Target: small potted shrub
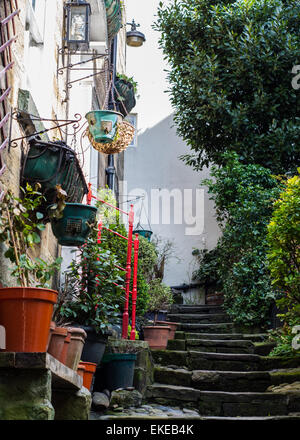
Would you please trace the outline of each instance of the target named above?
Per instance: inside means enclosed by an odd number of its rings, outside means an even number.
[[[5,351],[20,352],[46,352],[49,339],[50,326],[54,305],[57,300],[58,292],[49,288],[49,284],[53,275],[60,267],[62,259],[58,258],[49,263],[40,258],[34,258],[29,255],[40,242],[40,232],[46,228],[42,222],[43,214],[38,210],[45,198],[39,190],[41,185],[36,184],[35,188],[27,184],[25,189],[21,188],[23,194],[23,198],[15,197],[12,192],[8,191],[0,205],[1,214],[0,221],[0,240],[7,249],[4,255],[13,263],[12,275],[16,280],[19,287],[6,287],[0,288],[0,324],[6,329],[6,346]]]
[[[87,334],[81,357],[82,362],[83,361],[99,364],[102,358],[111,326],[120,322],[120,312],[119,308],[123,298],[122,290],[117,286],[123,283],[124,279],[123,272],[115,266],[119,266],[115,256],[108,250],[104,250],[97,242],[97,229],[93,229],[92,233],[84,245],[79,248],[79,254],[77,259],[72,261],[65,274],[65,283],[61,291],[55,313],[56,320],[66,325],[78,326],[84,329]]]
[[[168,309],[173,302],[173,298],[171,288],[162,283],[161,279],[157,278],[150,281],[150,299],[148,305],[148,312],[154,312],[154,321],[152,325],[147,325],[143,327],[144,338],[149,344],[150,348],[157,349],[165,349],[167,345],[168,340],[170,337],[170,332],[171,328],[168,324],[167,326],[165,320],[163,325],[159,325],[157,321],[158,314],[161,309]]]

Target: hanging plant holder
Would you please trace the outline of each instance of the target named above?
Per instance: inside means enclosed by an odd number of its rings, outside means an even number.
[[[147,217],[149,229],[145,229],[140,225],[142,212],[144,209],[146,214],[147,215],[144,204],[144,200],[142,200],[142,205],[140,210],[139,219],[138,223],[136,227],[133,231],[133,234],[139,234],[139,235],[144,237],[145,238],[150,242],[151,241],[151,237],[153,233],[153,232],[151,229],[150,223],[148,217],[148,215]]]
[[[94,110],[96,111],[91,111],[86,114],[86,118],[89,125],[88,129],[91,136],[94,142],[103,144],[112,143],[116,137],[117,133],[118,125],[123,119],[121,113],[115,111],[107,110]]]
[[[134,127],[126,121],[122,121],[117,123],[117,128],[115,138],[112,142],[108,143],[104,143],[96,142],[94,138],[90,132],[89,127],[86,132],[86,133],[93,148],[102,153],[107,154],[115,154],[120,153],[125,150],[132,141],[135,131]]]
[[[119,101],[118,106],[120,113],[125,117],[129,114],[131,110],[135,107],[136,103],[134,88],[133,84],[131,82],[126,80],[122,78],[117,78],[117,79],[115,83],[115,87],[118,97]]]
[[[96,207],[90,205],[86,205],[78,203],[67,203],[62,213],[61,219],[50,216],[51,225],[54,236],[57,238],[59,244],[65,246],[80,246],[84,244],[91,230],[91,225],[95,222],[97,209]],[[47,210],[51,212],[51,205]]]
[[[75,152],[62,141],[52,142],[42,142],[37,137],[29,139],[29,149],[24,160],[21,175],[22,184],[27,183],[32,184],[39,182],[41,185],[41,190],[47,201],[46,204],[48,206],[56,201],[56,186],[61,184],[61,188],[67,193],[66,202],[81,203],[84,195],[88,193],[88,188],[78,160]]]
[[[151,238],[151,237],[153,233],[151,230],[147,230],[140,228],[142,229],[137,229],[133,231],[133,234],[137,234],[136,233],[145,238],[150,242]]]

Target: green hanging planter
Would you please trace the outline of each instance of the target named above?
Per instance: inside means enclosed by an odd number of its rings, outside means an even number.
[[[122,24],[122,15],[121,4],[120,0],[105,0],[105,4],[106,10],[107,20],[108,38],[111,39],[118,33],[121,28]]]
[[[104,144],[113,142],[117,132],[117,124],[122,121],[123,117],[122,114],[114,111],[106,110],[96,110],[88,112],[85,116],[88,122],[89,126],[89,131],[92,137],[96,143],[102,143]]]
[[[145,230],[141,229],[139,230],[135,230],[134,229],[133,234],[138,234],[142,236],[147,239],[148,239],[149,243],[151,239],[151,237],[153,233],[151,230]]]
[[[24,159],[21,175],[22,184],[26,183],[33,184],[39,182],[41,185],[41,191],[47,200],[46,205],[54,203],[56,196],[56,185],[61,185],[62,189],[67,193],[66,202],[81,203],[84,195],[88,193],[88,188],[85,179],[75,152],[62,141],[52,142],[42,142],[36,137],[29,140],[29,149]]]
[[[64,209],[62,218],[57,219],[55,218],[51,218],[51,225],[54,236],[57,238],[59,244],[65,246],[80,246],[84,244],[91,230],[90,224],[95,223],[97,208],[93,206],[76,203],[67,203]],[[50,210],[51,206],[47,209]]]
[[[133,84],[129,81],[127,81],[121,78],[118,78],[115,83],[115,87],[118,93],[117,92],[117,97],[118,109],[123,116],[126,117],[135,106],[136,102],[134,88]],[[119,94],[122,101],[119,100],[119,98],[118,94]]]

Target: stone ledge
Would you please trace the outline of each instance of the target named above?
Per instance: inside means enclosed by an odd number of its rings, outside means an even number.
[[[79,390],[82,386],[82,378],[76,372],[60,362],[52,356],[46,352],[36,353],[26,353],[2,352],[0,355],[0,375],[1,373],[1,369],[9,369],[14,368],[19,370],[22,369],[33,369],[50,370],[52,378],[52,388],[61,389]]]

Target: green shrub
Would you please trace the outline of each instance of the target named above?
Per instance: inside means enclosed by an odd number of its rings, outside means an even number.
[[[273,285],[281,291],[281,296],[277,301],[277,305],[281,312],[278,316],[283,320],[284,325],[276,337],[277,346],[272,352],[273,355],[279,354],[293,354],[296,352],[292,348],[291,342],[293,338],[292,329],[295,326],[300,324],[300,219],[300,169],[298,169],[298,174],[288,179],[285,183],[285,189],[281,193],[279,199],[275,202],[272,217],[268,227],[267,241],[269,247],[267,257],[268,266],[270,271]]]

